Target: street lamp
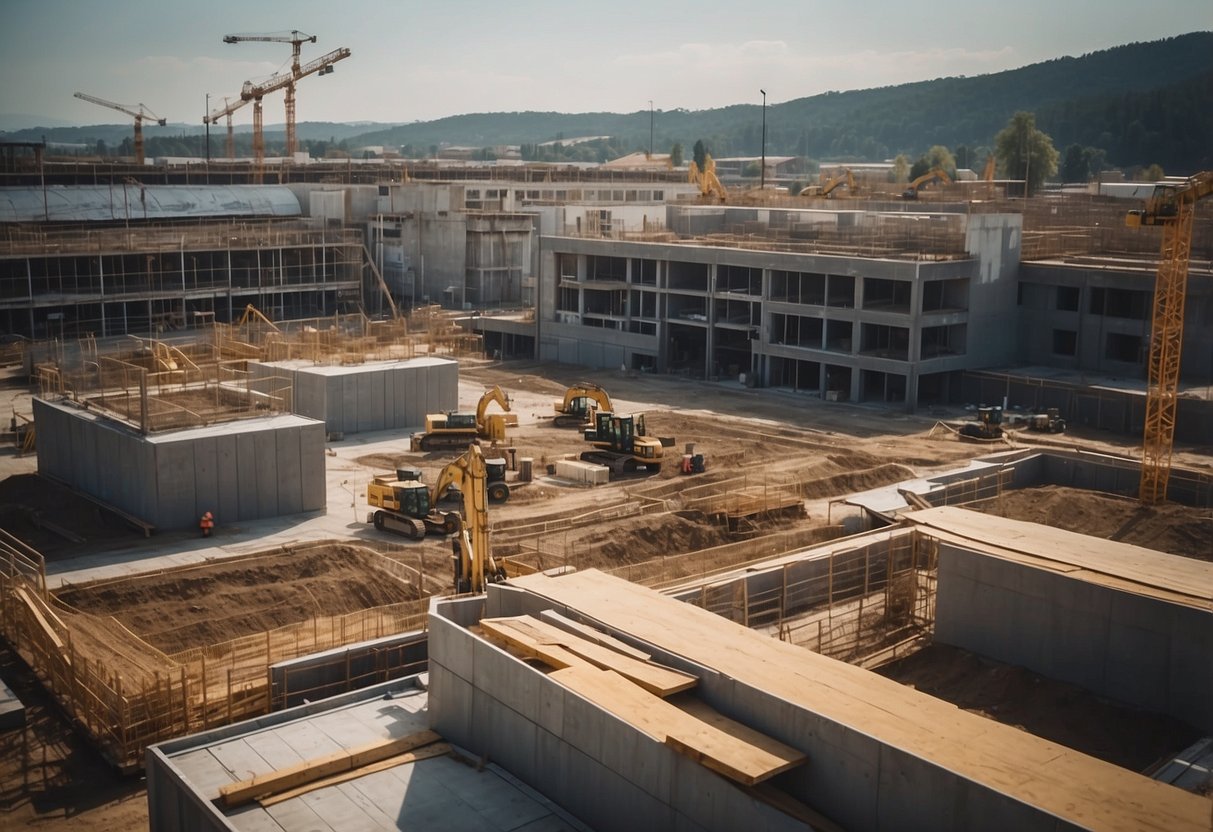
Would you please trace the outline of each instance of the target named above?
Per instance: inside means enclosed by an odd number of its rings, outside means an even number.
[[[765,190],[765,157],[766,135],[765,117],[766,101],[766,95],[765,90],[760,89],[763,98],[762,109],[762,150],[760,180],[760,190]]]
[[[649,157],[651,160],[653,153],[654,117],[653,105],[653,101],[649,99],[650,109],[650,140]]]

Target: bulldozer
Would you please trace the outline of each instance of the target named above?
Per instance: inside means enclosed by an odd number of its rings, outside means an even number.
[[[1001,438],[1003,434],[1002,422],[1004,417],[1002,407],[981,405],[977,409],[977,421],[964,424],[959,430],[959,435],[963,438],[982,440],[993,440]]]
[[[419,539],[429,534],[449,535],[459,531],[459,517],[453,512],[443,512],[434,508],[429,488],[421,481],[421,470],[414,468],[399,468],[394,475],[378,475],[368,484],[366,494],[368,505],[378,510],[368,513],[367,522],[373,524],[377,530],[390,532],[412,539]]]
[[[475,413],[459,413],[454,411],[443,414],[427,414],[424,432],[411,436],[411,451],[448,450],[463,447],[479,439],[497,442],[505,440],[506,428],[517,424],[517,416],[510,413],[510,401],[508,395],[497,385],[482,394]],[[487,414],[487,407],[495,401],[503,408],[503,413]]]
[[[610,412],[614,410],[609,394],[599,385],[582,381],[568,387],[562,401],[554,402],[553,407],[556,414],[552,423],[558,427],[572,426],[585,427],[593,423],[595,412]]]
[[[1049,408],[1043,413],[1031,414],[1026,421],[1028,429],[1035,432],[1061,433],[1066,430],[1066,422],[1060,415],[1059,408]]]
[[[595,414],[594,427],[585,429],[584,438],[593,445],[594,450],[583,452],[580,456],[582,461],[603,465],[609,468],[613,476],[637,473],[642,465],[648,474],[659,472],[664,454],[664,447],[675,444],[673,439],[665,440],[648,436],[643,415],[622,415],[600,411]]]

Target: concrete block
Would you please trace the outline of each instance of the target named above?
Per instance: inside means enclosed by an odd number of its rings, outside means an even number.
[[[326,434],[324,425],[318,422],[300,427],[299,436],[301,503],[300,511],[312,511],[326,508],[327,492],[325,462],[325,446]]]
[[[566,691],[564,702],[564,712],[562,737],[569,745],[597,761],[602,759],[603,734],[608,724],[608,715],[599,707],[571,691]],[[618,728],[618,720],[609,716],[612,731]]]
[[[488,754],[490,758],[526,782],[536,782],[538,743],[537,734],[540,730],[535,723],[508,707],[495,697],[496,691],[491,692],[474,685],[472,705],[472,729],[476,744],[472,749]]]
[[[385,366],[378,366],[369,375],[370,399],[368,419],[374,426],[371,430],[383,430],[390,427],[390,420],[385,410],[386,390],[386,377],[390,374]]]
[[[218,444],[215,436],[198,437],[190,443],[194,454],[193,466],[195,499],[193,515],[199,518],[206,511],[214,512],[218,507],[220,493],[218,475]]]
[[[339,431],[346,433],[355,433],[358,429],[358,406],[357,381],[356,377],[348,375],[338,376],[340,387],[341,417]]]
[[[846,828],[855,829],[877,829],[877,802],[871,799],[879,783],[880,742],[808,711],[800,711],[790,729],[788,744],[803,751],[810,761],[808,765],[780,775],[790,793],[819,810]]]
[[[357,415],[356,415],[355,430],[359,432],[367,432],[375,429],[373,418],[374,412],[372,395],[373,379],[366,372],[351,375],[355,382]]]
[[[192,445],[187,442],[171,441],[156,444],[157,474],[156,479],[156,492],[159,496],[158,507],[152,522],[163,528],[184,528],[197,524],[194,474],[192,470],[194,458]]]
[[[625,779],[661,803],[670,804],[673,798],[672,787],[675,755],[669,747],[608,714],[601,744],[602,755],[601,762],[609,769],[618,773]]]
[[[490,618],[505,617],[512,617],[524,614],[523,607],[525,600],[537,598],[529,592],[504,584],[490,584],[487,591],[485,616]]]
[[[471,633],[462,627],[440,616],[429,615],[429,652],[431,662],[438,662],[444,665],[453,673],[470,683],[473,679],[473,666],[474,644],[478,639]]]
[[[956,824],[955,812],[957,807],[951,797],[957,794],[962,784],[957,776],[922,759],[886,745],[880,749],[878,790],[875,794],[877,803],[878,828],[888,830],[935,830],[964,829]]]
[[[402,427],[400,423],[400,416],[396,408],[395,385],[399,370],[398,365],[390,365],[381,373],[383,404],[383,429],[392,429]]]
[[[472,683],[478,689],[488,691],[505,706],[511,709],[528,721],[537,721],[539,713],[539,686],[544,680],[543,674],[482,638],[473,638],[473,649]]]
[[[593,485],[607,484],[609,478],[609,469],[605,466],[584,462],[580,460],[558,460],[555,465],[556,471],[556,476],[577,483]]]
[[[1213,734],[1213,619],[1213,613],[1189,608],[1177,608],[1172,611],[1170,640],[1171,652],[1169,659],[1167,688],[1169,695],[1167,712],[1196,726],[1206,733]]]
[[[1170,677],[1168,632],[1155,629],[1143,616],[1136,618],[1147,626],[1132,626],[1133,618],[1122,620],[1113,617],[1109,629],[1107,663],[1107,688],[1097,692],[1118,700],[1157,712],[1166,712],[1169,698],[1166,687]]]
[[[240,510],[239,473],[237,451],[238,444],[236,436],[228,434],[216,437],[216,475],[218,498],[213,510],[217,521],[220,523],[238,520]]]
[[[449,741],[470,749],[472,740],[472,713],[473,689],[470,683],[457,676],[431,658],[429,665],[429,697],[427,713],[430,727]]]
[[[255,486],[257,518],[276,516],[279,512],[278,488],[280,480],[277,465],[278,450],[276,437],[270,432],[258,432],[253,434],[254,446]]]
[[[300,440],[301,429],[298,425],[273,431],[276,445],[276,468],[278,475],[278,501],[273,516],[297,513],[301,511],[303,502],[302,497],[301,477]]]
[[[398,384],[403,380],[403,386],[398,388],[398,395],[402,400],[403,411],[407,426],[423,427],[425,420],[426,412],[440,412],[436,409],[427,410],[430,404],[425,397],[422,368],[415,366],[406,366],[402,371]]]
[[[571,695],[566,688],[543,678],[537,686],[538,701],[536,721],[540,728],[557,736],[563,736],[564,700],[566,695]]]
[[[256,441],[255,436],[251,433],[240,433],[235,436],[236,442],[237,489],[240,496],[238,508],[238,519],[243,521],[255,519],[261,516],[259,512],[259,500],[257,494],[258,483]]]

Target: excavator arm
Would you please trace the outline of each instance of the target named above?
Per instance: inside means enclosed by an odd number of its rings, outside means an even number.
[[[943,168],[936,167],[912,181],[903,193],[903,198],[912,199],[916,199],[920,188],[925,185],[933,181],[937,180],[944,185],[948,185],[952,183],[952,179]]]
[[[480,446],[472,444],[465,453],[444,468],[435,484],[434,492],[437,496],[453,485],[461,491],[463,502],[463,516],[461,526],[453,542],[456,590],[460,592],[483,593],[486,583],[502,580],[505,576],[504,570],[497,565],[490,552],[488,536],[488,515],[487,472]]]
[[[476,413],[476,423],[478,430],[483,430],[485,426],[486,415],[489,404],[495,401],[500,405],[505,412],[510,412],[510,403],[508,395],[498,386],[495,386],[483,394],[478,403]]]

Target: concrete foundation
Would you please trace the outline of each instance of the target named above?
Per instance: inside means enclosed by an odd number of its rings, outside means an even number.
[[[378,362],[354,365],[320,366],[301,360],[262,363],[250,362],[248,366],[254,388],[258,379],[288,376],[293,387],[294,413],[324,422],[326,432],[345,434],[416,427],[424,424],[426,414],[452,410],[458,408],[458,363],[452,360],[440,358],[420,358],[400,361]]]
[[[276,710],[291,707],[425,671],[427,657],[427,637],[425,632],[411,632],[354,644],[304,656],[270,665],[272,708]]]
[[[1048,677],[1078,685],[1100,696],[1174,717],[1208,732],[1213,732],[1213,616],[1208,609],[1198,609],[1104,584],[1083,571],[1082,577],[964,550],[962,546],[940,541],[935,639],[1011,664],[1023,666]],[[1159,560],[1177,557],[1153,552]]]
[[[281,516],[325,508],[324,426],[318,421],[290,415],[232,422],[181,431],[146,436],[127,426],[66,403],[33,398],[33,411],[38,430],[38,471],[129,514],[158,529],[195,529],[203,512],[212,511],[217,524]]]

